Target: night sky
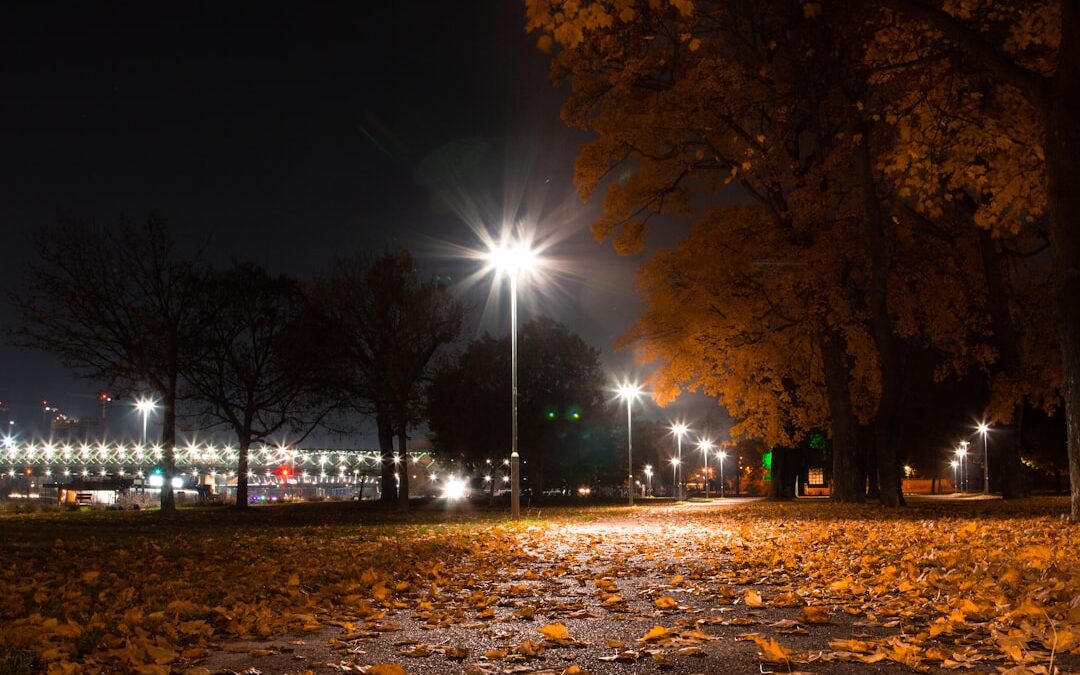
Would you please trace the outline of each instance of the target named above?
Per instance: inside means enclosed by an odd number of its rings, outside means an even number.
[[[555,235],[560,243],[550,251],[579,273],[563,279],[523,312],[522,321],[538,310],[565,322],[602,351],[613,374],[627,372],[632,357],[613,351],[614,338],[631,324],[639,308],[632,273],[642,259],[622,258],[593,240],[587,229],[598,205],[581,204],[571,184],[573,158],[587,136],[564,126],[557,113],[564,95],[549,83],[548,58],[534,48],[534,37],[525,35],[522,3],[512,0],[419,3],[349,0],[329,3],[108,3],[6,2],[0,8],[3,102],[0,106],[0,232],[4,253],[0,284],[7,293],[15,289],[31,252],[26,240],[31,232],[69,221],[107,225],[154,214],[166,219],[178,240],[191,247],[209,238],[214,259],[246,258],[301,277],[322,271],[337,254],[397,245],[413,249],[426,269],[464,276],[476,266],[451,257],[452,246],[477,246],[475,236],[459,212],[467,202],[495,229],[505,211],[540,215],[542,235]],[[92,396],[104,383],[76,380],[50,355],[25,352],[6,344],[0,347],[0,395],[18,424],[41,417],[40,400],[56,401],[71,416],[96,414]],[[469,331],[506,331],[506,308],[475,320]],[[123,406],[114,413],[134,428],[137,418]],[[482,308],[487,287],[465,299]],[[7,328],[14,318],[5,302],[0,319]],[[456,194],[449,204],[438,195]]]

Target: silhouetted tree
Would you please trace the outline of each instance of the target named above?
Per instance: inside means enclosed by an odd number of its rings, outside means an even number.
[[[332,399],[321,392],[318,375],[325,366],[326,353],[321,343],[322,333],[305,324],[305,297],[298,282],[286,276],[271,277],[263,268],[249,262],[207,275],[200,296],[201,313],[207,317],[202,353],[190,359],[185,375],[192,388],[193,398],[202,403],[201,413],[209,419],[228,426],[238,437],[238,456],[236,506],[245,507],[248,500],[248,456],[253,443],[266,441],[284,429],[294,434],[294,441],[302,440],[333,408]]]
[[[391,503],[397,490],[398,509],[408,509],[408,472],[404,466],[398,472],[394,460],[393,436],[398,436],[398,455],[401,462],[407,462],[407,430],[416,419],[430,366],[439,350],[456,339],[461,329],[463,310],[448,288],[437,280],[422,280],[410,253],[402,250],[375,257],[359,256],[338,260],[331,275],[313,283],[309,295],[319,314],[322,327],[333,338],[336,365],[333,375],[334,385],[357,411],[375,416],[382,459],[381,500]]]
[[[590,460],[594,446],[604,445],[605,415],[603,389],[605,383],[599,360],[599,352],[563,325],[547,317],[539,317],[521,327],[519,335],[519,448],[534,494],[540,493],[549,482],[569,483],[591,475]],[[508,455],[511,443],[511,371],[509,338],[485,335],[471,343],[456,361],[447,362],[435,375],[428,393],[426,412],[436,449],[464,460],[472,468],[482,467],[489,459],[497,464]]]
[[[142,226],[129,224],[110,229],[70,226],[43,233],[36,242],[36,261],[28,267],[25,284],[12,297],[22,323],[14,330],[18,343],[59,356],[64,364],[86,378],[120,384],[134,390],[148,390],[156,396],[162,412],[162,465],[164,481],[161,492],[161,508],[166,513],[176,510],[171,481],[175,468],[176,407],[178,387],[185,365],[183,359],[202,338],[204,327],[197,322],[196,300],[203,268],[198,256],[186,257],[179,255],[162,221],[150,219]]]

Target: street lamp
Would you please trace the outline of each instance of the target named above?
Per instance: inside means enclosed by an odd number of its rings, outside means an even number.
[[[653,472],[651,465],[647,465],[644,467],[644,471],[647,480],[646,483],[647,488],[647,492],[646,496],[650,496],[652,493],[651,480]]]
[[[709,499],[709,479],[708,458],[709,452],[713,446],[712,440],[704,439],[699,441],[698,446],[699,450],[701,450],[704,456],[704,472],[705,494],[705,498]]]
[[[960,441],[960,447],[955,451],[960,461],[960,469],[962,488],[961,492],[966,492],[967,484],[967,479],[965,463],[967,453],[968,441]]]
[[[673,495],[677,500],[679,497],[679,483],[677,474],[681,461],[679,458],[671,458],[670,462],[672,466],[673,474]]]
[[[984,454],[983,461],[983,493],[988,495],[990,491],[988,464],[988,437],[989,425],[984,421],[977,425],[977,430],[982,436]]]
[[[960,463],[956,460],[949,461],[954,473],[954,479],[953,483],[954,489],[954,494],[957,490],[957,477],[958,475],[957,470]]]
[[[628,460],[628,485],[629,505],[633,506],[634,502],[633,491],[634,483],[632,449],[632,404],[641,394],[641,388],[639,384],[626,382],[619,386],[617,390],[618,396],[626,402],[627,410]]]
[[[676,423],[671,426],[671,430],[677,439],[677,461],[673,461],[673,467],[679,467],[681,464],[681,445],[683,436],[687,434],[689,428],[683,423]],[[685,493],[682,479],[675,482],[675,499],[685,499]],[[681,468],[680,471],[680,479],[681,477]]]
[[[512,390],[512,441],[510,462],[511,476],[511,515],[514,520],[520,519],[520,458],[518,450],[518,396],[517,373],[517,339],[516,335],[517,315],[517,284],[520,273],[533,271],[538,264],[538,257],[527,242],[519,240],[509,243],[505,241],[491,245],[486,257],[489,268],[494,270],[497,278],[500,273],[505,274],[510,281],[511,313]]]
[[[142,443],[145,444],[147,440],[147,431],[148,417],[157,407],[154,400],[147,398],[140,398],[135,402],[135,407],[142,415],[143,420],[142,437]]]
[[[719,463],[720,487],[720,495],[721,499],[724,498],[725,485],[724,484],[724,461],[727,455],[726,451],[721,451],[717,453],[717,458]]]

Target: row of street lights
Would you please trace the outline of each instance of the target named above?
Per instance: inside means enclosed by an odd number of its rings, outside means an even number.
[[[967,472],[965,466],[968,454],[968,448],[970,444],[967,440],[961,440],[954,452],[955,459],[950,461],[950,465],[953,469],[954,486],[959,486],[961,492],[967,492]],[[988,457],[988,435],[990,427],[987,422],[981,422],[975,427],[982,438],[983,454],[982,460],[983,478],[983,486],[982,493],[988,495],[990,491]]]
[[[520,238],[513,241],[505,234],[499,242],[489,241],[487,251],[481,256],[486,263],[486,270],[494,271],[496,283],[502,275],[508,279],[510,294],[511,345],[512,433],[510,462],[511,502],[511,517],[516,520],[520,518],[520,458],[518,448],[518,398],[517,375],[517,294],[518,282],[526,275],[534,273],[543,262],[529,241]],[[627,419],[628,502],[631,507],[634,503],[634,486],[632,420],[633,405],[643,394],[642,386],[634,382],[624,382],[617,387],[617,396],[626,403]],[[677,439],[677,456],[671,460],[677,498],[685,498],[684,483],[681,479],[682,453],[682,438],[690,431],[684,423],[677,423],[671,427]],[[697,445],[704,455],[706,499],[708,497],[708,456],[714,445],[709,439],[700,439]],[[715,454],[720,463],[721,493],[723,498],[723,463],[727,453],[720,451]],[[648,480],[651,485],[652,467],[647,465],[645,472]]]

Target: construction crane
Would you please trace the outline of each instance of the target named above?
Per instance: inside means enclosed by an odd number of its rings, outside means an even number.
[[[110,394],[107,390],[103,390],[94,395],[70,393],[67,395],[80,398],[91,398],[96,400],[99,402],[101,409],[101,419],[105,421],[108,406],[113,400]],[[48,402],[43,402],[44,404]]]

